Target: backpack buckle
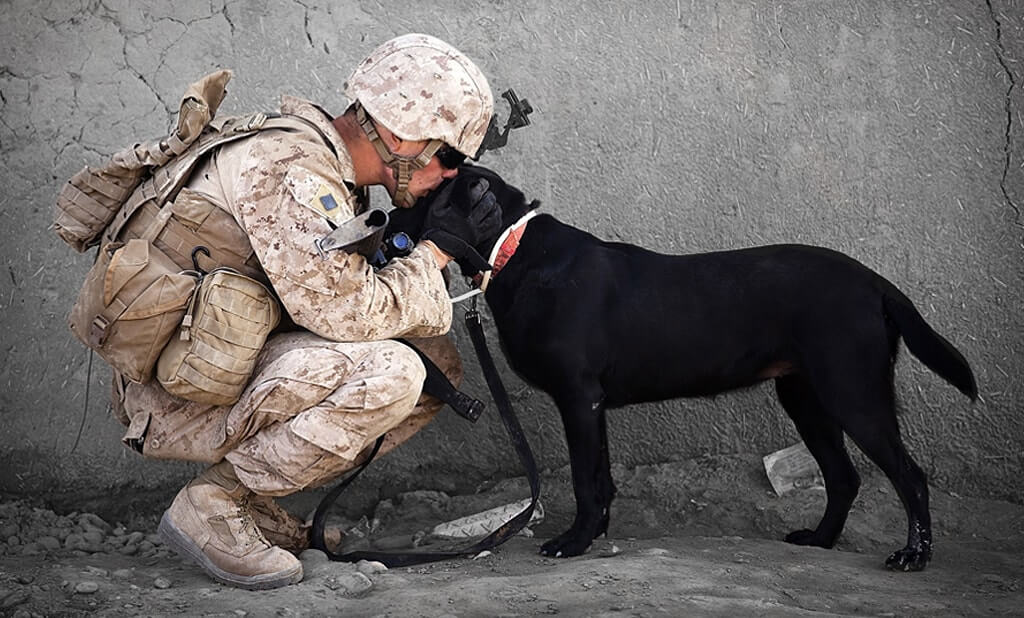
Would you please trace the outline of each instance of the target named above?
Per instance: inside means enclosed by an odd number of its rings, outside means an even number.
[[[247,117],[232,129],[236,132],[247,132],[260,129],[267,120],[267,114],[260,112],[256,112]]]

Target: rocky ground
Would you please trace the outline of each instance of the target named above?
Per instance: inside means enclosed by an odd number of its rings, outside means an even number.
[[[934,488],[932,501],[936,533],[935,559],[923,573],[891,573],[881,567],[886,556],[902,544],[905,521],[898,500],[885,480],[868,475],[837,550],[792,547],[778,540],[789,530],[815,523],[825,502],[822,490],[810,487],[779,497],[772,492],[757,457],[719,457],[613,471],[619,488],[608,538],[602,539],[583,557],[565,560],[538,556],[539,543],[569,525],[573,508],[568,470],[548,471],[543,479],[544,520],[490,554],[389,571],[380,565],[329,563],[321,552],[307,551],[301,556],[306,574],[302,583],[275,591],[247,592],[218,585],[165,548],[155,533],[161,505],[123,521],[86,512],[57,513],[24,500],[5,499],[0,506],[0,616],[289,616],[328,615],[375,616],[664,615],[879,615],[1021,615],[1024,611],[1024,507],[1006,502],[961,497]],[[424,540],[433,525],[520,499],[529,494],[524,478],[484,486],[474,495],[451,496],[435,491],[409,492],[381,502],[371,516],[357,521],[333,518],[349,531],[349,544],[370,538],[385,546]],[[306,512],[316,501],[311,495],[287,503],[295,512]]]

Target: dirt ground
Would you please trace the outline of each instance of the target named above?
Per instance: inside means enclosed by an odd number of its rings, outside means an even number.
[[[1010,503],[962,497],[933,488],[932,509],[936,535],[934,560],[922,573],[891,573],[881,566],[889,552],[903,545],[905,520],[897,498],[885,480],[865,472],[864,485],[837,550],[794,547],[779,541],[789,530],[815,524],[825,501],[823,490],[811,486],[778,498],[771,490],[758,457],[729,456],[612,470],[619,488],[608,537],[599,540],[587,555],[572,559],[548,559],[537,554],[540,543],[569,525],[573,507],[568,469],[546,471],[541,482],[545,519],[488,555],[399,569],[327,562],[320,552],[304,552],[305,579],[300,584],[273,591],[247,592],[218,585],[165,549],[154,533],[162,505],[123,522],[89,513],[57,513],[23,501],[3,500],[0,509],[0,616],[516,616],[546,614],[601,616],[873,615],[878,616],[1024,615],[1024,506]],[[434,491],[411,492],[380,503],[370,518],[352,522],[333,516],[356,539],[362,531],[386,544],[417,538],[436,524],[529,496],[525,478],[487,485],[471,496],[450,496]],[[287,505],[298,513],[316,504],[300,497]]]

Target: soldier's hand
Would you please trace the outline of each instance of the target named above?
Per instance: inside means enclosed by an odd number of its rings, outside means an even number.
[[[486,179],[478,178],[467,183],[452,181],[436,195],[427,206],[422,238],[430,240],[441,250],[451,256],[459,265],[464,276],[471,276],[482,270],[489,270],[490,266],[477,250],[477,245],[498,235],[501,229],[501,208]]]
[[[460,238],[437,228],[426,231],[423,238],[431,242],[458,264],[463,275],[468,277],[474,275],[478,272],[492,269],[491,265],[481,256],[477,250]]]

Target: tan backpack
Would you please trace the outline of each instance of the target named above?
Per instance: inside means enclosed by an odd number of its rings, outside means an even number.
[[[279,320],[280,311],[272,292],[251,277],[265,278],[245,235],[230,214],[182,189],[198,162],[215,147],[273,128],[321,132],[314,125],[299,117],[258,114],[214,120],[214,115],[223,98],[230,71],[218,71],[191,85],[182,98],[177,129],[169,138],[137,144],[120,152],[98,170],[87,167],[71,178],[57,197],[55,227],[59,236],[79,252],[99,244],[99,252],[68,318],[72,333],[127,379],[141,384],[150,380],[158,360],[185,316],[213,314],[201,306],[208,299],[237,308],[256,298],[261,309],[247,308],[244,337],[226,338],[207,381],[196,377],[190,369],[203,364],[194,361],[214,347],[209,337],[226,331],[200,326],[187,354],[176,344],[173,356],[190,359],[189,363],[165,361],[161,381],[172,394],[202,401],[229,403],[237,398],[255,365],[255,354]],[[206,278],[196,259],[201,250],[213,265],[232,268],[233,277],[217,276],[209,279],[217,294],[195,293]],[[174,376],[169,367],[177,367],[189,375]],[[241,300],[224,300],[232,290]],[[211,392],[202,392],[205,385],[215,384]],[[225,378],[223,370],[235,375]]]

